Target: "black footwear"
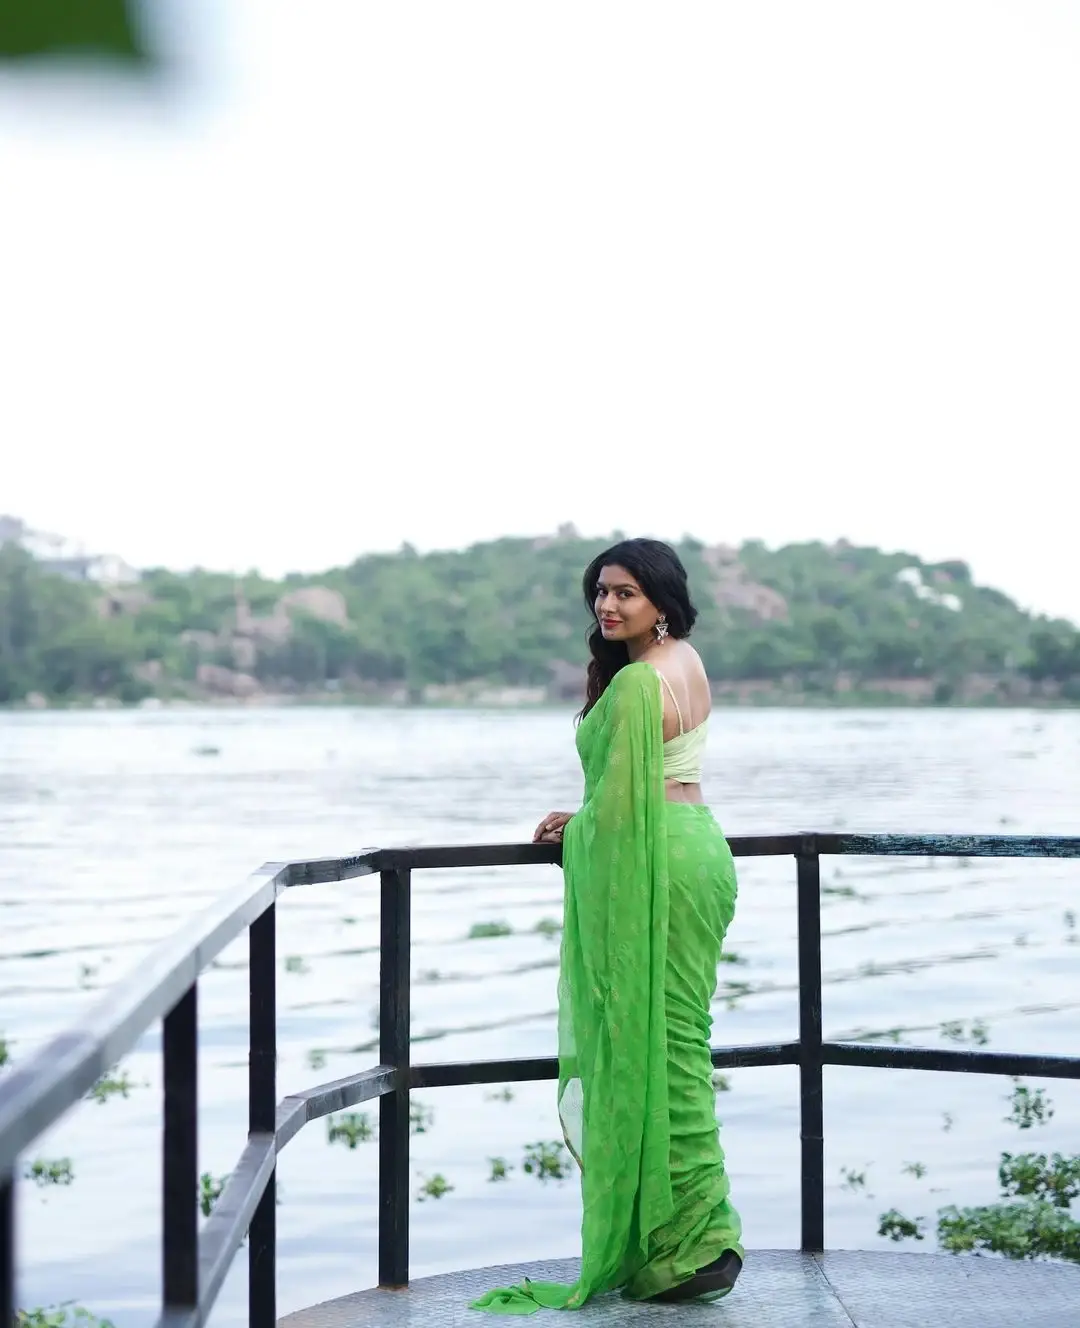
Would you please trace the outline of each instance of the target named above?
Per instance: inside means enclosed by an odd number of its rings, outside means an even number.
[[[727,1250],[717,1259],[699,1270],[687,1280],[649,1298],[650,1302],[669,1303],[704,1297],[717,1298],[727,1294],[734,1286],[742,1267],[742,1259],[732,1250]]]

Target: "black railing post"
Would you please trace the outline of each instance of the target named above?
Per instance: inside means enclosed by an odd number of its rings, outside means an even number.
[[[276,1102],[276,905],[272,904],[249,928],[249,1133],[272,1134],[275,1130]],[[249,1318],[249,1328],[274,1328],[276,1320],[276,1167],[254,1212],[249,1234]]]
[[[197,1071],[198,1067],[197,986],[194,982],[163,1020],[163,1078],[164,1100],[163,1176],[163,1299],[165,1310],[188,1309],[198,1305],[198,1196]]]
[[[813,836],[808,836],[806,844],[796,853],[797,879],[800,1057],[801,1223],[801,1249],[817,1251],[824,1250],[824,1187],[821,932],[820,861]]]
[[[380,1033],[380,1062],[395,1067],[395,1089],[380,1098],[379,1179],[379,1287],[402,1287],[408,1284],[409,1249],[410,1007],[410,969],[411,873],[407,870],[390,870],[381,872]]]
[[[15,1312],[14,1290],[15,1276],[15,1246],[14,1177],[9,1177],[0,1181],[0,1328],[13,1328]]]

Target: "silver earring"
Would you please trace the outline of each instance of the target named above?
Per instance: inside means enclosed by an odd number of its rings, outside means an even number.
[[[658,643],[663,643],[668,634],[668,627],[665,614],[660,614],[654,629]]]

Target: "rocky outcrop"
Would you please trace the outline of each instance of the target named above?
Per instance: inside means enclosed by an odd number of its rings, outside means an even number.
[[[344,595],[330,588],[316,585],[298,588],[280,596],[269,615],[255,615],[242,591],[237,588],[235,613],[231,622],[218,633],[202,630],[187,630],[180,634],[181,642],[195,649],[206,661],[213,657],[231,661],[231,668],[208,662],[199,664],[196,677],[198,685],[215,694],[249,696],[259,689],[254,676],[261,651],[286,644],[294,634],[294,614],[300,613],[343,628],[350,624]]]
[[[196,673],[196,683],[212,695],[240,699],[253,697],[260,692],[260,685],[254,677],[248,674],[221,666],[207,663],[198,665]]]
[[[714,603],[722,610],[735,608],[748,612],[764,621],[785,621],[789,615],[788,605],[784,597],[774,589],[753,581],[734,547],[722,545],[704,548],[701,555],[712,575],[710,591]]]
[[[293,631],[292,613],[299,612],[319,620],[343,627],[348,626],[349,620],[344,596],[338,591],[322,586],[308,586],[288,592],[277,600],[270,615],[260,617],[253,614],[243,592],[237,591],[234,635],[283,645],[291,638]]]

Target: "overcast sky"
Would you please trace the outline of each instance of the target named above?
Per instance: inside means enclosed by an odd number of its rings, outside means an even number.
[[[587,535],[622,530],[726,542],[848,538],[933,558],[958,557],[1027,606],[1080,619],[1077,503],[1080,460],[1080,6],[1067,0],[771,0],[767,3],[571,3],[186,0],[179,84],[156,96],[4,73],[0,85],[0,509],[141,565],[314,570],[407,540],[426,550],[574,522]]]

